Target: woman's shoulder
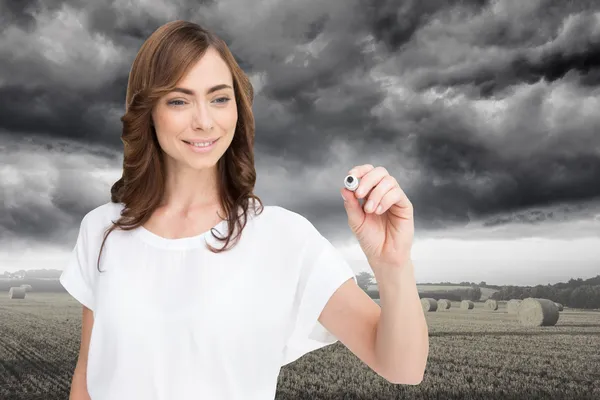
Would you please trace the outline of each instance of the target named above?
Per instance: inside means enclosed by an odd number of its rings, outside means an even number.
[[[284,218],[287,222],[291,222],[300,224],[304,224],[309,223],[308,219],[298,212],[289,209],[282,206],[276,205],[271,205],[269,206],[265,206],[265,209],[269,209],[269,212],[276,218]]]
[[[123,203],[108,202],[98,206],[91,210],[83,217],[82,224],[90,228],[103,228],[111,224],[119,218],[124,207]]]
[[[269,226],[281,232],[285,232],[285,236],[296,234],[301,237],[314,234],[316,230],[316,228],[308,218],[298,212],[289,209],[282,206],[274,205],[265,206],[266,217]]]

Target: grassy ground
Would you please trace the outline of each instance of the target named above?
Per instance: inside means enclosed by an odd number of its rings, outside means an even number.
[[[515,315],[506,313],[504,302],[497,311],[484,311],[480,302],[474,310],[461,310],[457,301],[450,310],[426,313],[430,332],[430,356],[424,380],[419,386],[392,385],[374,373],[339,342],[306,355],[281,369],[276,399],[481,399],[600,399],[600,312],[565,309],[555,327],[524,328],[518,325]],[[25,300],[10,300],[6,294],[0,297],[0,399],[13,400],[66,399],[78,351],[81,325],[81,306],[67,294],[30,292]]]

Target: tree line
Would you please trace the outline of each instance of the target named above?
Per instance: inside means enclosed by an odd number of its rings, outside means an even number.
[[[506,286],[502,287],[490,297],[497,300],[524,299],[528,297],[545,298],[572,308],[591,309],[595,309],[600,308],[600,285],[594,285],[584,284],[576,287],[572,287],[558,288],[552,285],[539,285],[532,287]]]
[[[600,309],[600,274],[595,277],[586,280],[580,278],[554,284],[530,286],[501,285],[489,285],[483,281],[477,284],[473,282],[464,282],[456,283],[446,282],[432,283],[432,285],[457,286],[463,286],[454,290],[444,290],[420,292],[419,297],[428,297],[436,299],[447,299],[453,301],[469,300],[479,301],[481,297],[481,287],[498,290],[489,297],[500,301],[507,301],[511,299],[524,299],[529,297],[540,298],[545,298],[572,308],[591,309]],[[373,284],[373,275],[367,272],[362,272],[357,275],[358,284],[371,298],[379,298],[378,290],[368,290],[369,285]],[[464,286],[471,286],[467,289]]]

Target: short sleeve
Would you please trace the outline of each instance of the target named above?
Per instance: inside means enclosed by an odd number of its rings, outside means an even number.
[[[93,266],[90,262],[91,260],[89,256],[88,226],[87,215],[81,221],[76,243],[70,254],[64,269],[59,279],[60,283],[67,291],[72,296],[83,305],[92,310],[95,309],[93,287],[94,278],[93,271]]]
[[[294,324],[285,346],[282,365],[288,364],[305,354],[334,343],[339,340],[321,324],[318,319],[328,301],[337,289],[344,283],[350,279],[357,281],[355,274],[348,263],[334,246],[313,227],[312,234],[301,253],[299,281],[297,289],[293,320]]]

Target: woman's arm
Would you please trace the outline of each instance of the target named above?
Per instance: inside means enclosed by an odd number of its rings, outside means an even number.
[[[83,306],[82,322],[81,341],[79,356],[72,379],[69,400],[91,400],[91,399],[87,390],[87,365],[89,346],[94,320],[93,313],[89,308]]]

